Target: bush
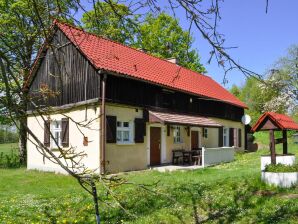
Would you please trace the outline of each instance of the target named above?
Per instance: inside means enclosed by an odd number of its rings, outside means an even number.
[[[0,154],[0,168],[19,168],[21,165],[19,156],[18,156],[12,149],[10,154],[4,154],[2,151]]]
[[[298,172],[298,164],[290,165],[279,164],[273,165],[275,164],[268,164],[270,165],[266,165],[265,170],[265,172],[270,172],[281,173],[285,172],[283,173],[290,172]]]

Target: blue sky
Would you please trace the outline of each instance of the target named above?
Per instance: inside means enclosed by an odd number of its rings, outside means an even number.
[[[219,31],[225,35],[226,42],[226,46],[237,46],[238,48],[229,51],[229,54],[238,62],[242,65],[259,74],[264,74],[274,63],[278,58],[285,55],[289,47],[293,44],[298,44],[298,15],[297,11],[298,7],[298,0],[269,0],[269,9],[267,15],[265,12],[266,0],[225,0],[221,5],[220,13],[222,18],[219,24]],[[199,32],[194,29],[192,30],[195,41],[193,46],[198,50],[201,57],[201,61],[207,69],[209,75],[218,82],[222,83],[224,74],[223,70],[219,68],[215,60],[210,64],[207,63],[211,49],[207,41],[202,38]],[[230,88],[233,84],[242,85],[245,81],[245,77],[240,71],[234,70],[227,75],[228,81],[225,87]],[[182,27],[188,28],[184,13],[178,12],[177,16]],[[91,10],[92,5],[89,0],[81,1],[87,10]],[[81,12],[76,16],[80,17]]]
[[[251,0],[247,1],[233,0],[226,0],[221,6],[221,12],[222,18],[219,29],[226,36],[226,42],[228,46],[237,46],[238,48],[231,51],[230,52],[234,59],[244,66],[260,74],[264,74],[274,63],[278,58],[286,54],[289,46],[293,44],[298,44],[298,15],[297,11],[298,7],[298,1],[294,0],[269,0],[269,10],[266,15],[265,8],[266,4],[265,0]],[[206,41],[194,33],[196,39],[195,46],[199,51],[202,58],[202,63],[206,66],[209,75],[219,82],[222,82],[223,72],[214,61],[212,64],[208,65],[206,63],[210,49]],[[233,84],[242,84],[245,80],[245,76],[240,72],[235,70],[228,74],[229,83],[225,87],[229,87]]]

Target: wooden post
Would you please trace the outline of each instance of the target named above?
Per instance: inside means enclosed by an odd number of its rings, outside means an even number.
[[[271,130],[269,131],[270,135],[270,144],[271,160],[271,164],[276,164],[276,158],[275,145],[274,130]]]
[[[106,85],[106,81],[107,77],[106,74],[103,74],[101,91],[102,89],[101,98],[102,98],[101,103],[101,124],[100,135],[101,155],[100,162],[101,170],[101,174],[104,174],[105,172],[105,155],[106,137],[106,112],[105,103]]]
[[[283,153],[284,155],[288,154],[288,150],[287,137],[287,130],[283,130]]]

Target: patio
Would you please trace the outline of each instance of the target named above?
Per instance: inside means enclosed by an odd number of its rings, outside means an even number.
[[[192,150],[173,150],[172,153],[173,159],[171,164],[166,164],[155,166],[150,167],[151,170],[156,170],[160,172],[168,172],[180,170],[194,170],[222,163],[229,162],[234,160],[235,147],[228,147],[208,148],[202,147],[202,149]]]
[[[149,168],[152,170],[155,170],[161,172],[169,172],[181,170],[194,170],[203,168],[203,166],[199,165],[174,165],[168,164],[170,165],[163,165]]]

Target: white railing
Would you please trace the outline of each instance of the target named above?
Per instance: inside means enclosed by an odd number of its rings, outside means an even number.
[[[202,166],[204,167],[213,165],[225,162],[229,162],[234,160],[234,156],[235,150],[233,147],[227,147],[211,148],[207,148],[203,147],[202,150]]]

